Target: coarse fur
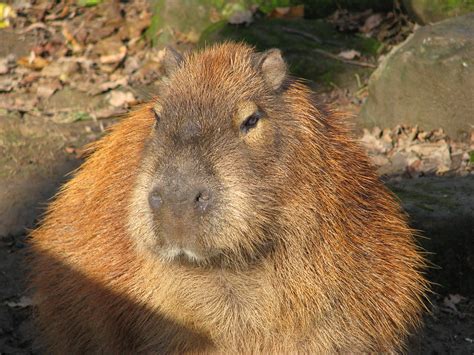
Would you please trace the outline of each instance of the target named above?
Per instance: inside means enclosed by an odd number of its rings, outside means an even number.
[[[271,74],[265,66],[283,73],[277,52],[267,61],[245,44],[225,43],[192,53],[177,61],[155,100],[134,110],[95,145],[93,153],[50,205],[42,225],[31,234],[32,285],[36,293],[39,323],[52,353],[209,353],[213,352],[272,353],[396,352],[402,350],[408,334],[419,325],[427,283],[422,273],[426,264],[396,200],[380,181],[358,143],[352,139],[342,115],[319,105],[310,89],[296,79]],[[153,218],[147,199],[152,184],[160,174],[170,174],[184,167],[212,186],[218,199],[212,211],[183,237],[189,249],[166,244],[161,235],[168,235]],[[240,123],[257,107],[265,113],[254,130],[242,134]]]

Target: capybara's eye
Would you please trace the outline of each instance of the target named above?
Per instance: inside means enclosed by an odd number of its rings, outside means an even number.
[[[155,119],[157,122],[160,121],[161,117],[159,113],[154,109],[152,109],[153,114]]]
[[[246,119],[241,125],[241,130],[242,132],[247,133],[248,131],[256,126],[262,115],[261,112],[257,111],[258,112],[255,112]]]

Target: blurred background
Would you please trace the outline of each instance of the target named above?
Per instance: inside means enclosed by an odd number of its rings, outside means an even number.
[[[185,52],[225,40],[246,41],[260,50],[276,47],[282,50],[292,74],[305,79],[318,94],[319,100],[348,113],[348,121],[368,153],[380,176],[398,197],[410,217],[411,226],[420,230],[420,241],[434,265],[427,274],[435,286],[424,329],[413,336],[408,353],[435,354],[474,354],[474,0],[154,0],[89,0],[35,1],[0,1],[0,354],[37,354],[38,350],[36,333],[30,317],[34,308],[24,282],[27,265],[23,265],[26,230],[34,226],[48,200],[81,162],[85,144],[96,140],[131,107],[156,95],[156,84],[162,76],[161,63],[166,44]]]

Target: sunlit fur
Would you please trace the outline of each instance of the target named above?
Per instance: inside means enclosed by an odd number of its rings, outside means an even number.
[[[58,354],[80,352],[129,353],[145,352],[170,353],[284,353],[389,352],[402,350],[406,335],[419,325],[427,283],[422,275],[425,264],[397,202],[378,179],[366,156],[347,131],[344,116],[319,105],[312,92],[303,84],[290,78],[276,91],[268,86],[254,63],[254,50],[246,45],[226,43],[191,54],[162,86],[157,99],[133,111],[94,146],[94,151],[71,181],[66,184],[50,206],[41,227],[32,233],[32,285],[36,293],[39,321],[51,351]],[[196,245],[187,254],[160,243],[160,230],[148,209],[147,196],[154,174],[190,163],[200,175],[203,164],[210,166],[214,186],[219,189],[218,205],[196,230]],[[240,103],[251,101],[263,110],[266,115],[248,135],[242,135],[236,123]],[[176,146],[169,136],[178,133],[192,119],[198,123],[202,133],[199,138]],[[156,124],[152,109],[158,102],[163,118]]]

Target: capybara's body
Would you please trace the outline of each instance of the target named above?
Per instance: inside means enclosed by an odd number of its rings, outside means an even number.
[[[378,179],[358,144],[350,138],[341,116],[320,106],[307,86],[288,77],[279,50],[257,53],[246,45],[226,43],[183,57],[168,50],[168,79],[162,83],[156,99],[129,114],[108,135],[96,143],[90,157],[52,203],[41,226],[32,233],[32,285],[37,295],[39,324],[50,352],[63,353],[292,353],[388,352],[401,350],[407,335],[419,324],[426,282],[421,274],[425,264],[397,202]]]

